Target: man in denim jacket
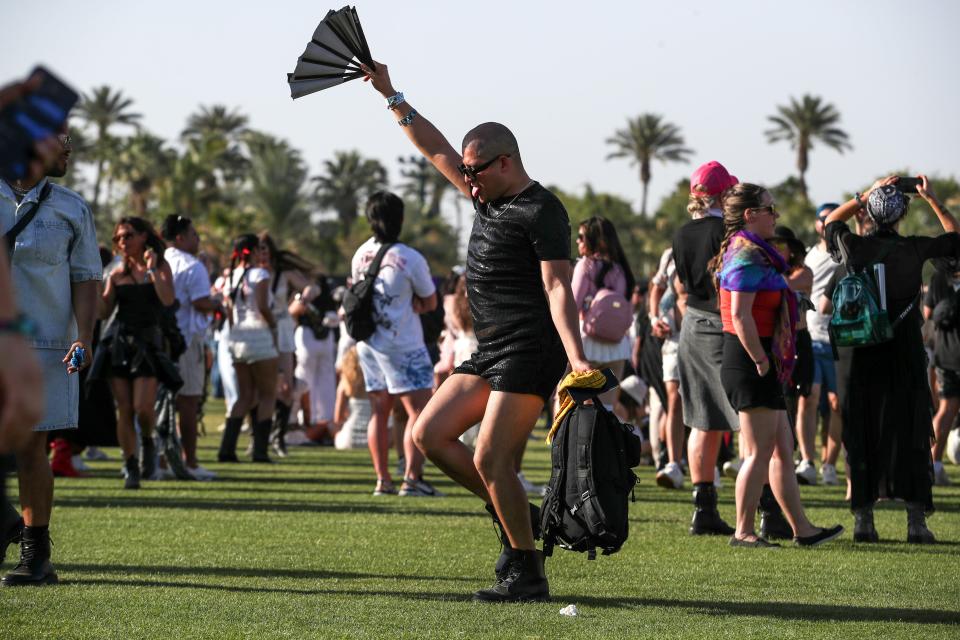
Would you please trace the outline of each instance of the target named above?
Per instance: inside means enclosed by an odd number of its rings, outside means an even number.
[[[33,219],[17,236],[11,258],[13,282],[21,310],[36,325],[31,341],[44,373],[45,414],[27,445],[16,452],[23,519],[13,527],[0,532],[0,545],[20,541],[20,563],[1,581],[4,586],[50,584],[58,580],[50,561],[49,523],[53,498],[53,478],[47,458],[46,431],[77,428],[79,387],[77,372],[90,365],[92,333],[97,311],[98,285],[102,272],[92,214],[81,196],[59,185],[52,184]],[[45,177],[38,182],[0,182],[0,232],[5,233],[40,200],[48,181]],[[47,176],[62,177],[66,172],[71,149],[69,135],[61,135],[62,154]],[[70,361],[79,346],[85,351],[82,361],[75,367]]]

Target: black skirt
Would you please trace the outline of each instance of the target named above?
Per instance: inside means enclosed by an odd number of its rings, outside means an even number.
[[[723,333],[723,356],[721,368],[721,380],[725,393],[735,411],[741,411],[756,408],[766,408],[776,410],[786,410],[782,387],[778,380],[771,352],[772,338],[761,338],[762,345],[771,365],[767,374],[761,378],[757,372],[756,364],[744,348],[736,334]]]

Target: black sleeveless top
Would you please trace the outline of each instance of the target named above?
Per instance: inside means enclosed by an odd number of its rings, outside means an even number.
[[[162,310],[162,304],[157,294],[153,283],[142,283],[138,284],[125,284],[116,286],[117,306],[117,320],[125,329],[143,329],[159,326],[159,315]]]

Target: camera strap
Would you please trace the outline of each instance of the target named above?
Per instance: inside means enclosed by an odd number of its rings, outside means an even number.
[[[18,236],[29,224],[33,219],[44,201],[49,195],[52,189],[52,184],[48,181],[44,186],[39,195],[38,201],[28,210],[4,236],[8,255],[8,259],[12,260],[13,252],[15,241]]]

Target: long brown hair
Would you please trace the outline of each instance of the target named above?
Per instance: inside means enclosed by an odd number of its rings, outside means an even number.
[[[300,271],[306,276],[311,275],[315,270],[315,265],[291,251],[278,249],[278,248],[268,231],[265,230],[257,234],[258,241],[266,245],[270,253],[270,268],[273,274],[273,282],[271,287],[272,291],[276,291],[280,276],[283,271],[294,270]]]
[[[580,226],[584,231],[584,242],[588,255],[599,254],[620,266],[624,273],[626,281],[626,291],[628,296],[632,292],[635,285],[635,279],[619,240],[615,226],[608,220],[599,216],[594,216],[582,222]]]
[[[149,249],[153,250],[157,257],[157,262],[158,266],[166,263],[164,253],[166,248],[166,244],[154,228],[150,222],[143,218],[133,216],[122,218],[116,223],[113,234],[113,244],[115,254],[118,248],[118,244],[115,238],[120,227],[125,225],[133,228],[136,233],[146,233],[145,250]],[[129,264],[124,259],[122,272],[125,276],[129,274]]]
[[[721,199],[723,211],[724,235],[719,251],[709,263],[708,268],[714,277],[714,284],[719,292],[719,273],[723,266],[723,258],[732,236],[745,227],[744,211],[749,208],[754,209],[762,206],[763,195],[768,191],[759,185],[748,183],[739,183],[729,188],[721,194]]]

